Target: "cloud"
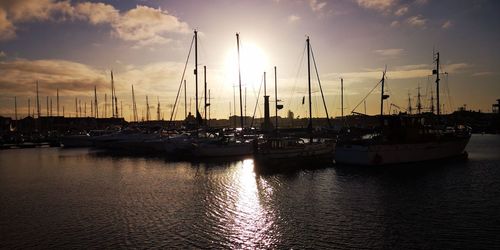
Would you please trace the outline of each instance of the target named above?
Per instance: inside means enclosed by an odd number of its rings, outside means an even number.
[[[2,51],[0,51],[0,58],[6,57],[6,53]]]
[[[408,12],[409,8],[408,6],[403,6],[399,8],[393,13],[397,16],[402,16],[406,14]]]
[[[16,37],[15,28],[13,24],[7,18],[7,13],[2,9],[0,9],[0,41],[3,41],[10,40]]]
[[[301,18],[300,16],[294,15],[290,15],[289,17],[288,15],[288,19],[287,17],[289,23],[294,23],[300,20]]]
[[[106,24],[110,25],[113,34],[122,40],[135,42],[134,47],[141,47],[167,43],[172,40],[165,36],[170,33],[187,33],[189,30],[189,25],[161,8],[153,8],[146,6],[138,5],[134,8],[122,13],[111,5],[102,3],[83,2],[72,5],[70,1],[40,0],[26,0],[22,1],[8,0],[0,2],[0,41],[10,40],[16,38],[16,25],[20,23],[32,21],[62,21],[70,19],[72,20],[76,19],[88,21],[92,25]]]
[[[62,95],[82,95],[82,93],[91,93],[95,85],[102,91],[107,91],[110,81],[109,70],[100,69],[84,64],[76,62],[64,60],[37,60],[18,59],[9,61],[0,61],[0,73],[3,77],[0,80],[0,93],[7,93],[20,96],[27,95],[34,95],[34,82],[39,80],[41,95],[52,95],[58,87]],[[162,93],[161,95],[175,96],[175,90],[177,89],[183,67],[183,63],[169,62],[160,62],[139,66],[129,65],[120,70],[115,70],[114,73],[117,91],[117,95],[122,98],[129,97],[130,85],[134,84],[138,94],[148,94]]]
[[[452,21],[450,20],[446,20],[448,21],[445,21],[441,27],[444,29],[446,29],[450,28],[454,25]]]
[[[474,73],[471,75],[476,77],[479,76],[489,76],[494,74],[493,72],[487,71],[483,71],[485,72],[480,72]]]
[[[87,19],[91,24],[112,23],[118,20],[119,16],[119,11],[112,6],[107,4],[101,3],[94,3],[86,2],[77,4],[75,8],[77,14],[80,18]]]
[[[396,20],[390,23],[392,24],[389,26],[394,27],[399,27],[400,26],[400,22]]]
[[[309,5],[314,12],[318,12],[322,10],[326,5],[327,3],[323,1],[313,0],[307,0],[309,1]]]
[[[23,95],[33,91],[34,82],[37,80],[44,85],[44,89],[49,89],[54,90],[57,88],[63,89],[67,95],[68,93],[75,94],[80,93],[85,90],[90,91],[94,85],[101,85],[105,83],[105,78],[103,72],[86,65],[74,62],[62,60],[35,60],[17,59],[12,61],[6,61],[0,62],[0,71],[3,76],[0,80],[0,92],[5,93]],[[48,94],[44,90],[42,94]]]
[[[139,41],[145,44],[163,44],[170,41],[161,35],[168,32],[183,33],[189,32],[189,27],[187,23],[179,21],[177,17],[168,14],[168,12],[160,9],[151,8],[146,6],[137,6],[137,7],[128,11],[119,18],[117,22],[113,23],[114,33],[123,40],[132,41]]]
[[[426,22],[427,24],[427,19],[423,18],[423,16],[419,15],[415,16],[413,16],[406,19],[406,23],[414,27],[425,28]]]
[[[379,50],[374,50],[373,52],[381,56],[388,57],[397,57],[403,55],[404,51],[404,49],[381,49]]]
[[[370,9],[382,12],[388,11],[392,6],[396,4],[396,0],[356,0],[357,4],[361,7],[368,9]]]

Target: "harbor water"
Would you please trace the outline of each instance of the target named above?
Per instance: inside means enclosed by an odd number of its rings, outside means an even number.
[[[175,162],[159,157],[146,157],[114,155],[87,149],[41,148],[0,150],[0,248],[211,248],[268,248],[409,249],[414,248],[423,249],[500,249],[500,135],[473,135],[467,148],[469,161],[453,161],[382,167],[361,167],[330,165],[313,169],[298,169],[281,173],[263,174],[255,171],[252,159],[202,162]]]

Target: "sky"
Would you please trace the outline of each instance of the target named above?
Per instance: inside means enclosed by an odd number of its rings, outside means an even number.
[[[39,81],[41,113],[46,114],[46,98],[52,99],[54,116],[56,112],[56,89],[60,91],[60,115],[64,106],[66,116],[75,116],[75,98],[80,101],[88,116],[95,86],[98,94],[100,116],[104,116],[105,94],[108,98],[107,116],[112,115],[109,107],[111,90],[110,70],[113,70],[117,98],[126,120],[132,120],[132,84],[134,88],[139,118],[145,117],[147,95],[152,119],[156,119],[156,110],[159,100],[161,117],[169,120],[186,61],[187,103],[188,111],[195,112],[194,50],[187,61],[194,30],[198,30],[199,97],[204,98],[204,84],[203,66],[206,66],[211,118],[226,118],[236,110],[239,115],[238,63],[236,33],[240,36],[241,67],[244,114],[260,117],[263,113],[262,94],[256,109],[257,95],[266,71],[267,92],[274,104],[274,65],[277,69],[278,98],[285,108],[278,113],[284,117],[289,109],[298,117],[308,117],[307,105],[302,104],[302,98],[307,95],[307,57],[305,53],[306,37],[310,37],[314,60],[311,64],[313,117],[325,117],[317,75],[322,87],[329,116],[340,116],[340,78],[344,78],[344,113],[365,112],[363,99],[378,83],[387,66],[386,90],[390,96],[383,112],[406,111],[409,101],[415,108],[419,86],[423,108],[430,109],[431,90],[435,93],[433,52],[440,52],[442,75],[440,94],[443,112],[449,113],[464,105],[469,109],[491,112],[491,106],[500,96],[500,34],[497,30],[500,25],[500,2],[493,0],[205,0],[72,1],[37,0],[0,0],[0,116],[14,117],[14,97],[16,97],[19,119],[28,115],[28,98],[33,111],[36,95],[35,83]],[[366,112],[373,115],[380,112],[380,89],[376,88],[366,99]],[[175,119],[184,119],[184,94],[181,90]],[[204,116],[201,99],[199,109]]]

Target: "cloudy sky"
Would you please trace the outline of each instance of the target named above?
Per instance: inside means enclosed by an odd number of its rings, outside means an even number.
[[[159,99],[164,118],[168,117],[177,92],[195,28],[199,31],[198,62],[200,67],[206,66],[208,87],[211,91],[212,117],[219,118],[227,117],[233,104],[233,91],[238,82],[235,33],[240,33],[243,92],[247,92],[247,114],[252,115],[263,72],[267,72],[267,91],[274,101],[274,77],[273,66],[277,66],[278,93],[285,106],[282,116],[290,109],[298,116],[306,116],[306,106],[300,103],[307,90],[305,46],[305,38],[309,36],[330,116],[340,115],[340,78],[344,77],[346,114],[350,112],[377,83],[386,64],[388,89],[391,96],[388,102],[406,109],[409,95],[413,106],[416,102],[417,88],[421,88],[423,106],[429,109],[431,92],[434,87],[431,71],[433,67],[433,50],[440,52],[443,71],[441,94],[445,112],[449,112],[465,104],[471,109],[490,112],[492,103],[500,97],[500,38],[498,13],[500,2],[492,0],[251,0],[174,1],[170,0],[103,1],[4,0],[0,2],[0,116],[14,116],[14,99],[16,95],[19,117],[27,116],[28,97],[34,104],[35,82],[39,81],[42,111],[45,115],[46,97],[53,98],[54,115],[56,88],[61,94],[61,108],[65,106],[66,115],[74,116],[75,98],[87,103],[88,115],[94,86],[98,89],[100,112],[104,111],[104,94],[110,95],[110,70],[114,70],[117,98],[122,103],[125,119],[130,119],[131,101],[131,85],[134,85],[139,115],[145,114],[145,98],[149,95],[150,105],[155,107]],[[194,64],[192,54],[186,72],[188,95],[188,108],[194,111]],[[313,116],[324,116],[316,76],[313,82]],[[367,112],[373,114],[378,112],[379,103],[376,91],[366,100]],[[200,96],[203,96],[203,72],[199,68]],[[184,99],[182,95],[177,118],[183,116]],[[257,117],[262,113],[262,107],[258,106]],[[362,104],[356,111],[365,112]]]

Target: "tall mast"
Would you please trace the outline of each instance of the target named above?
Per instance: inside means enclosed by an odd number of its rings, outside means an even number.
[[[104,112],[104,117],[108,118],[107,117],[107,95],[105,92],[105,102],[104,109],[105,107]]]
[[[210,89],[208,89],[208,101],[209,99],[208,108],[208,115],[207,126],[210,126],[210,120],[211,118],[210,113],[211,109],[210,104],[211,101],[210,96]]]
[[[387,65],[383,73],[383,75],[381,81],[381,101],[380,112],[381,118],[382,120],[383,112],[383,104],[385,99],[389,98],[389,95],[385,95],[384,93],[385,81],[385,77],[387,69]]]
[[[96,86],[94,86],[94,100],[95,116],[97,118],[99,118],[98,107],[98,102],[96,90]]]
[[[132,93],[133,109],[133,116],[134,122],[137,122],[138,121],[138,117],[136,103],[134,89],[133,84],[132,87]]]
[[[343,78],[341,78],[341,116],[342,120],[344,117],[343,110],[344,112],[343,103]]]
[[[48,118],[49,114],[49,96],[46,96],[46,115]]]
[[[187,93],[186,80],[184,80],[184,104],[185,118],[187,118]]]
[[[56,98],[57,113],[57,116],[59,116],[59,90],[57,87],[56,94],[57,98],[56,96],[57,100]]]
[[[417,99],[417,113],[420,114],[421,112],[421,107],[422,109],[421,102],[420,86],[420,83],[417,89],[418,90]]]
[[[31,107],[30,99],[29,97],[28,100],[28,118],[30,115],[30,107],[31,109],[30,105]]]
[[[39,90],[38,81],[36,81],[36,100],[37,104],[36,102],[37,108],[37,117],[40,118],[40,109],[39,94]]]
[[[275,125],[276,131],[278,128],[278,105],[277,88],[277,69],[275,65],[274,67],[275,83]]]
[[[114,104],[115,100],[114,95],[114,81],[113,72],[111,69],[111,99],[112,103],[111,104],[112,116],[114,119],[115,115],[115,109],[114,111],[115,107]]]
[[[78,101],[76,97],[75,98],[75,114],[76,112],[75,117],[78,117]]]
[[[53,116],[52,101],[52,96],[50,99],[50,116],[52,117]]]
[[[434,97],[432,89],[431,92],[431,113],[434,113]]]
[[[91,112],[90,117],[95,118],[94,113],[94,108],[92,99],[91,98],[90,105],[90,110]]]
[[[146,94],[146,121],[149,121],[150,117],[149,104],[148,100],[148,96]]]
[[[412,93],[408,92],[408,106],[407,110],[409,114],[412,114],[412,109],[411,98],[411,94]]]
[[[308,128],[312,133],[312,108],[311,89],[311,82],[310,63],[310,41],[308,36],[306,40],[307,46],[307,61],[308,79],[308,95],[309,115],[309,119]],[[312,139],[311,142],[312,144]]]
[[[206,122],[207,119],[207,88],[206,71],[206,66],[204,66],[204,118]]]
[[[197,128],[200,124],[199,123],[198,115],[199,117],[198,102],[198,63],[197,44],[197,30],[194,30],[195,48],[195,68],[194,72],[195,76],[195,106],[196,112],[195,116],[196,118],[196,122]]]
[[[238,64],[238,68],[239,84],[240,106],[240,123],[242,128],[244,127],[243,120],[243,112],[242,99],[242,95],[241,76],[241,72],[240,57],[239,38],[239,33],[236,33],[237,43]]]
[[[157,103],[158,101],[157,106],[157,119],[159,122],[160,118],[160,103],[158,95],[157,98]]]
[[[440,103],[439,86],[440,79],[439,74],[439,57],[440,55],[438,51],[436,54],[436,71],[435,69],[436,78],[435,83],[436,81],[436,97],[437,111],[437,115],[440,115]]]

